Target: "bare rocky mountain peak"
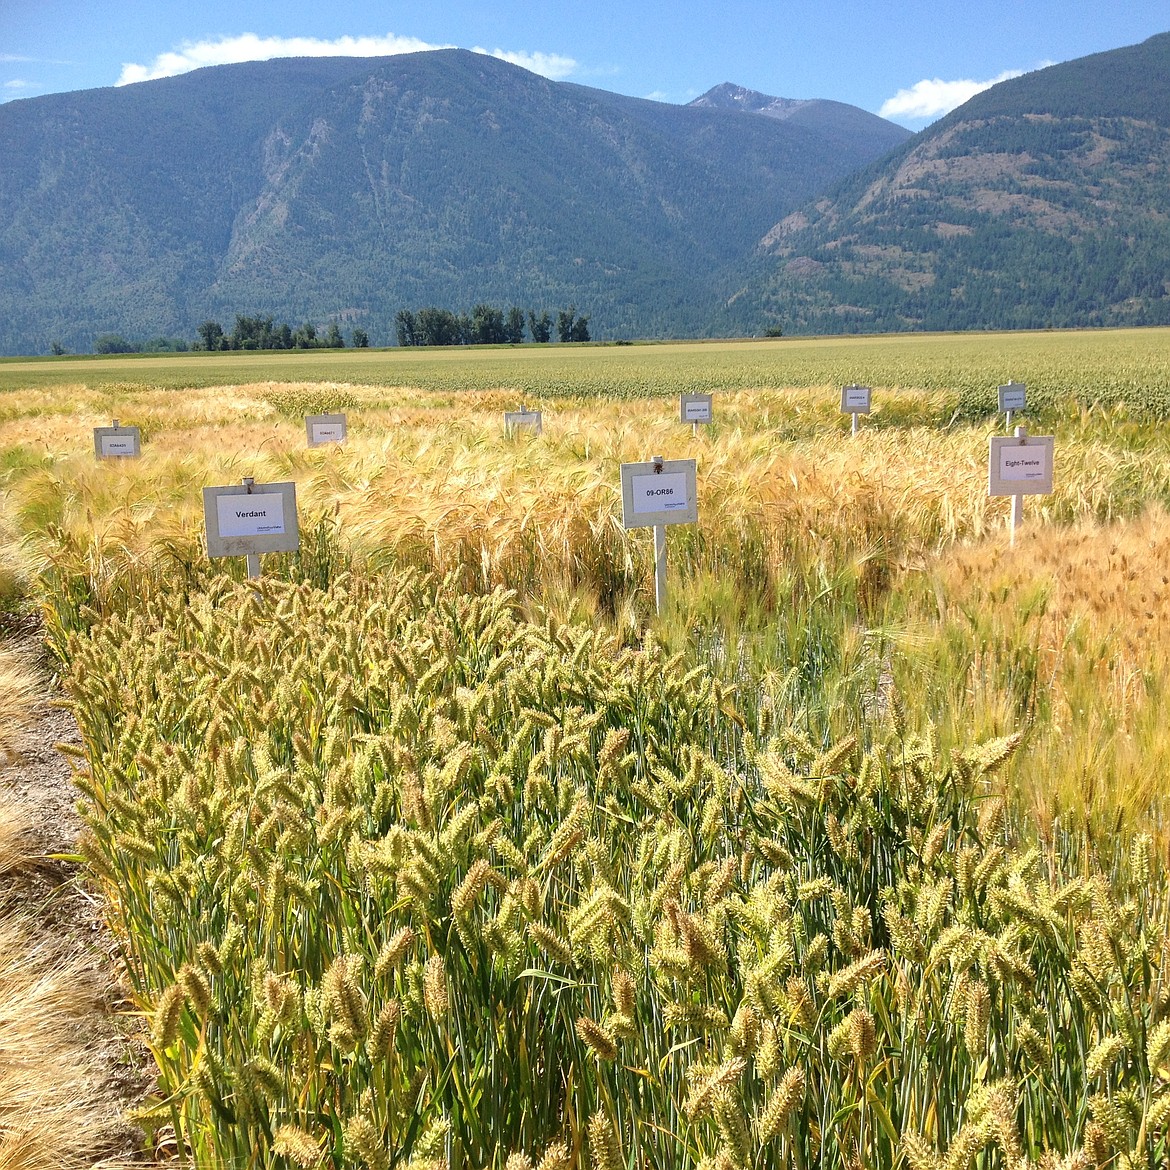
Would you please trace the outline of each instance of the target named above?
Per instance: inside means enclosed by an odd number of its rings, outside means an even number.
[[[769,95],[733,83],[727,82],[716,86],[689,104],[694,107],[709,108],[737,109],[785,120],[800,109],[815,104],[815,99],[794,99]]]

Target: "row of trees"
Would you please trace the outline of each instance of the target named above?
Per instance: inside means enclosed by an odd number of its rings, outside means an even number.
[[[331,322],[322,335],[318,335],[316,328],[312,323],[306,323],[294,330],[286,323],[275,325],[272,317],[252,317],[237,315],[234,328],[229,335],[215,320],[206,320],[196,329],[199,337],[193,348],[212,351],[231,350],[278,350],[323,348],[330,349],[345,347],[345,341],[336,322]],[[363,328],[355,327],[350,335],[353,347],[362,348],[369,346],[369,336]]]
[[[395,321],[397,340],[400,346],[446,346],[476,344],[520,344],[524,342],[526,323],[532,342],[548,343],[552,338],[553,320],[548,311],[524,310],[517,306],[504,310],[482,303],[475,306],[470,314],[456,314],[447,308],[427,307],[414,312],[404,309],[398,312]],[[590,340],[587,317],[577,314],[575,305],[558,312],[556,322],[558,339],[562,342],[585,342]]]

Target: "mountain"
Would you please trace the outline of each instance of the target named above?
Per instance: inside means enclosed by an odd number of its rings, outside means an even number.
[[[599,337],[709,334],[722,289],[772,224],[850,172],[880,156],[903,135],[898,127],[836,103],[803,103],[783,120],[712,105],[673,106],[552,81],[482,54],[446,50],[376,59],[288,59],[214,67],[159,81],[0,104],[0,353],[44,352],[52,340],[85,351],[103,331],[138,339],[161,334],[193,338],[198,322],[211,317],[230,327],[236,313],[364,327],[375,344],[389,342],[396,310],[434,304],[464,311],[477,302],[552,309],[574,303]]]
[[[790,332],[881,331],[903,329],[994,329],[1170,323],[1170,36],[1167,32],[1138,45],[1086,57],[1006,81],[979,94],[883,159],[851,175],[830,192],[778,221],[759,243],[754,272],[728,288],[727,322],[773,320]]]
[[[842,148],[849,151],[851,142],[859,140],[881,143],[886,151],[891,150],[913,137],[911,131],[852,105],[824,99],[792,99],[772,96],[731,83],[722,83],[689,103],[690,108],[722,109],[754,113],[786,121],[795,126],[805,126],[824,138],[835,137]]]

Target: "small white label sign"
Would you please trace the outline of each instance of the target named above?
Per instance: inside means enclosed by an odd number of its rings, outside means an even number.
[[[866,414],[870,413],[871,388],[855,385],[842,388],[841,410],[843,413]]]
[[[682,395],[680,399],[680,421],[687,423],[711,423],[713,418],[712,395],[694,393]]]
[[[131,436],[127,435],[116,436],[107,434],[99,435],[100,452],[103,457],[131,457],[137,455],[136,444]]]
[[[999,386],[998,390],[999,406],[1000,412],[1018,412],[1026,409],[1026,384],[1013,383]]]
[[[542,434],[542,411],[516,411],[504,413],[505,430],[509,435],[521,429],[527,429],[532,433],[538,435]]]
[[[1000,477],[1003,481],[1039,481],[1047,478],[1048,466],[1047,451],[1042,448],[1014,447],[1006,446],[999,449]]]
[[[621,465],[622,509],[622,522],[625,529],[685,523],[696,523],[698,519],[697,496],[697,465],[695,460],[653,460]]]
[[[308,446],[315,447],[330,444],[339,444],[347,441],[347,416],[342,413],[331,414],[310,415],[305,418]]]
[[[990,496],[1050,494],[1053,490],[1054,476],[1054,436],[993,436],[990,441],[989,462],[989,492]]]
[[[282,535],[286,532],[282,494],[275,493],[258,494],[220,495],[216,499],[220,538]]]
[[[121,459],[140,457],[141,449],[141,434],[139,426],[114,426],[93,428],[95,453],[98,458]]]
[[[633,479],[633,511],[637,516],[658,512],[686,511],[689,506],[687,477],[685,473],[637,475]]]

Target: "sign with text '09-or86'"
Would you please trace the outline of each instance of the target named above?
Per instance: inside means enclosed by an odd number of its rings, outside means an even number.
[[[1048,494],[1053,492],[1054,466],[1054,436],[995,436],[990,439],[989,466],[989,496]]]
[[[665,460],[621,465],[623,508],[623,525],[626,529],[672,524],[697,522],[697,489],[696,462],[692,460]]]
[[[235,556],[273,552],[295,551],[299,546],[299,531],[294,482],[245,485],[203,488],[208,555],[212,557]]]

